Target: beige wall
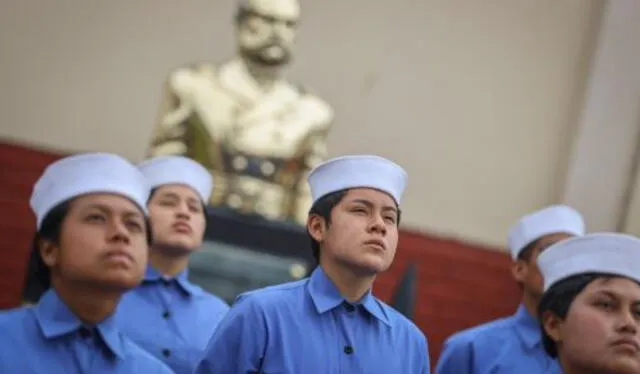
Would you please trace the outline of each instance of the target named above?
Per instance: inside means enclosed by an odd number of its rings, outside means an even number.
[[[328,0],[303,2],[303,22],[292,76],[334,104],[337,113],[336,126],[330,138],[330,153],[373,152],[393,158],[407,168],[411,176],[403,216],[407,226],[493,245],[503,245],[506,230],[520,214],[562,200],[567,165],[598,24],[603,1],[590,0],[482,1],[464,0],[398,1]],[[102,150],[118,152],[135,160],[142,158],[155,115],[162,79],[170,69],[185,62],[228,57],[234,50],[231,17],[235,4],[228,0],[132,0],[94,1],[3,0],[0,15],[0,137],[61,150]]]
[[[640,2],[636,0],[616,0],[609,2],[604,11],[596,43],[596,47],[588,77],[588,82],[570,158],[570,166],[567,173],[563,200],[581,210],[586,218],[589,231],[606,231],[617,230],[640,234],[640,177],[635,176],[638,168],[638,152],[640,129],[640,46],[637,42],[640,38]]]

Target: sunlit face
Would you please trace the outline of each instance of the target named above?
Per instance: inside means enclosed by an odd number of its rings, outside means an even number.
[[[350,189],[340,202],[332,209],[330,225],[327,226],[323,218],[314,214],[309,217],[307,228],[311,236],[320,243],[321,264],[333,264],[347,268],[363,275],[372,275],[387,270],[391,264],[395,255],[398,242],[398,210],[395,202],[392,197],[385,193],[377,190],[365,188]]]
[[[625,278],[598,278],[590,283],[574,300],[564,321],[547,312],[543,316],[545,331],[556,342],[560,361],[565,367],[565,372],[598,372],[615,374],[640,373],[640,285],[633,281]]]
[[[543,236],[536,240],[534,245],[531,249],[530,256],[525,260],[517,259],[512,270],[515,280],[522,284],[524,292],[538,299],[542,297],[543,291],[543,278],[537,265],[537,258],[543,251],[554,244],[572,237],[575,235],[563,233],[556,233]]]
[[[148,246],[144,215],[135,203],[124,197],[112,194],[89,194],[75,198],[70,204],[69,210],[61,225],[59,245],[48,243],[41,246],[41,255],[44,262],[51,268],[52,276],[71,281],[84,283],[112,289],[125,290],[135,287],[142,279],[148,256]]]
[[[183,253],[188,253],[197,249],[201,246],[203,240],[205,228],[205,214],[202,201],[196,191],[186,185],[176,184],[169,184],[158,188],[154,193],[148,204],[149,216],[153,232],[154,246]]]
[[[300,15],[300,8],[297,0],[250,0],[247,7],[248,15],[238,24],[238,41],[241,54],[246,58],[258,64],[273,66],[285,64],[289,61],[296,34],[296,28]]]

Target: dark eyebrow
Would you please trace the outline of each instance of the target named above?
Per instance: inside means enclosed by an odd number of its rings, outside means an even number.
[[[165,193],[160,193],[159,196],[161,198],[168,198],[179,199],[179,197],[176,193],[172,192],[163,192]]]
[[[619,297],[617,294],[611,291],[605,290],[598,290],[595,295],[606,296],[614,299],[618,299]]]
[[[167,192],[159,194],[159,198],[169,198],[177,200],[180,200],[180,196],[174,192]],[[186,199],[188,203],[196,203],[196,204],[200,202],[200,199],[192,196],[190,196]]]
[[[98,210],[104,214],[113,214],[114,210],[106,204],[97,203],[93,203],[83,207],[85,211],[93,209]],[[128,209],[123,212],[126,218],[135,218],[144,219],[143,214],[139,210],[133,209]]]
[[[351,202],[354,203],[362,204],[364,205],[371,209],[375,206],[374,205],[371,201],[363,199],[356,199]],[[382,208],[383,212],[384,211],[392,212],[397,214],[398,209],[395,206],[387,205]]]

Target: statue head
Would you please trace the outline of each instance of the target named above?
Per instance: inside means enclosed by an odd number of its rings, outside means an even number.
[[[300,16],[300,6],[298,0],[241,0],[236,17],[237,32],[239,51],[243,58],[260,65],[271,66],[281,66],[289,62]]]

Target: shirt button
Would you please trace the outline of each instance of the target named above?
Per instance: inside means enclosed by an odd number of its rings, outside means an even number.
[[[162,315],[163,318],[165,319],[169,319],[171,315],[170,311],[165,311]]]
[[[347,312],[351,312],[355,311],[355,307],[351,304],[347,303],[345,305],[345,310],[346,308]]]
[[[352,346],[347,345],[347,346],[344,347],[344,353],[348,355],[352,354],[354,350]]]
[[[171,351],[168,349],[164,349],[163,348],[162,353],[164,357],[169,357],[171,355]]]

